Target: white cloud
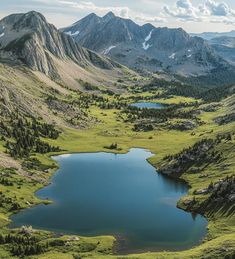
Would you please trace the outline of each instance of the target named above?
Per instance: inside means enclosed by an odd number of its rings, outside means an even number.
[[[69,6],[73,8],[78,9],[89,12],[93,12],[103,14],[108,12],[111,11],[117,15],[118,16],[125,18],[129,18],[133,19],[142,23],[152,22],[153,23],[161,23],[166,21],[163,17],[159,17],[146,15],[145,14],[136,12],[130,9],[129,7],[125,6],[114,7],[112,6],[108,6],[102,7],[104,6],[98,6],[92,2],[82,1],[78,3],[73,1],[59,0],[58,0],[60,3]]]
[[[176,3],[177,7],[185,9],[193,9],[193,5],[192,4],[189,0],[178,0]]]
[[[117,15],[124,18],[129,18],[129,11],[130,11],[129,7],[125,6],[118,7],[108,6],[102,7],[104,6],[98,6],[92,2],[85,1],[81,1],[78,3],[74,1],[72,1],[58,0],[59,3],[65,5],[66,5],[72,8],[77,9],[84,11],[89,12],[103,13],[111,11],[115,13]]]
[[[166,19],[162,17],[150,16],[142,14],[139,14],[135,16],[134,19],[139,22],[142,23],[161,23],[166,22]]]
[[[78,20],[92,12],[96,13],[97,15],[102,16],[111,11],[124,18],[129,18],[140,24],[147,23],[152,23],[156,26],[182,27],[188,31],[200,32],[204,30],[211,31],[222,31],[234,29],[235,23],[235,0],[150,0],[129,1],[121,0],[38,0],[27,0],[21,1],[17,0],[3,1],[0,0],[1,3],[0,18],[15,12],[27,12],[31,10],[35,10],[44,14],[49,21],[59,27],[64,27]]]
[[[221,3],[216,3],[216,2],[211,0],[207,0],[205,4],[206,7],[208,11],[209,11],[211,15],[218,16],[225,16],[234,15],[234,10],[233,10],[228,6],[229,5],[223,2]]]
[[[101,15],[111,11],[118,16],[119,16],[123,18],[128,18],[133,19],[142,23],[152,22],[153,23],[161,23],[166,21],[167,20],[163,17],[151,16],[136,12],[132,10],[127,6],[114,6],[116,7],[110,6],[99,6],[94,3],[95,2],[87,1],[79,1],[79,3],[74,1],[66,0],[53,0],[56,1],[60,4],[71,8],[80,10],[88,13],[90,12],[94,12]],[[44,0],[35,0],[38,1],[46,1]]]
[[[164,6],[163,9],[166,15],[185,21],[204,22],[231,24],[235,24],[235,10],[232,9],[227,3],[221,2],[216,2],[213,0],[206,0],[203,4],[193,5],[191,0],[177,0],[174,6],[168,7],[170,6]],[[223,19],[220,18],[223,17]]]
[[[175,5],[175,8],[169,8],[168,6],[164,6],[164,10],[166,14],[173,17],[185,20],[200,20],[197,14],[197,8],[195,8],[192,4],[190,0],[178,0]]]

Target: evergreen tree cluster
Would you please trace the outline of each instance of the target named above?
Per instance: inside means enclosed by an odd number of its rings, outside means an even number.
[[[204,100],[206,102],[218,102],[232,94],[235,93],[235,91],[231,85],[222,86],[220,85],[216,87],[210,87],[200,86],[196,86],[185,84],[178,87],[172,86],[166,91],[167,95],[175,95],[179,96],[192,97]]]
[[[17,114],[13,114],[9,120],[4,122],[2,120],[0,123],[0,133],[2,136],[2,138],[5,142],[5,146],[8,152],[12,157],[17,158],[25,158],[29,157],[30,153],[33,152],[41,153],[56,152],[60,150],[59,147],[55,147],[50,145],[46,142],[42,141],[41,138],[45,138],[56,139],[59,135],[59,131],[55,129],[53,125],[48,125],[50,124],[40,122],[35,119],[28,119],[21,116]]]
[[[3,177],[0,176],[0,184],[1,184],[5,186],[13,186],[14,185],[12,181],[7,178]]]
[[[235,77],[234,71],[224,71],[223,68],[217,68],[214,72],[209,75],[202,76],[196,77],[190,77],[186,78],[181,76],[175,76],[176,80],[169,81],[162,79],[155,78],[150,82],[141,87],[138,86],[138,88],[134,87],[132,90],[133,93],[149,92],[153,92],[160,89],[163,91],[158,94],[156,98],[163,98],[168,97],[172,95],[190,97],[201,99],[207,102],[217,102],[230,95],[235,93],[235,89],[231,83]]]
[[[72,106],[73,105],[77,105],[80,109],[84,108],[87,109],[91,106],[94,105],[102,109],[121,109],[127,106],[127,100],[119,95],[117,94],[113,95],[113,98],[111,99],[108,98],[100,95],[92,94],[83,94],[85,93],[81,94],[75,99],[71,101]]]
[[[114,150],[118,148],[118,147],[117,143],[113,143],[109,146],[105,146],[103,147],[107,149]]]
[[[180,108],[189,107],[193,104],[185,104],[181,103],[181,104],[174,105],[167,107],[163,109],[158,109],[140,108],[133,106],[129,106],[123,110],[122,109],[121,113],[126,114],[127,119],[125,120],[128,122],[135,122],[139,120],[141,120],[142,125],[143,123],[143,119],[146,119],[153,122],[149,124],[156,123],[162,123],[167,122],[168,119],[172,119],[176,118],[181,119],[198,120],[195,113],[190,110],[184,110]],[[197,104],[194,104],[194,108],[197,107]]]
[[[154,128],[152,124],[146,123],[136,123],[138,124],[134,124],[133,131],[139,132],[140,131],[149,132],[147,131],[152,131]]]
[[[40,244],[36,238],[35,237],[19,235],[11,235],[13,234],[4,235],[0,234],[0,244],[9,244],[12,255],[16,256],[25,257],[23,256],[36,255],[44,252],[47,250],[48,246],[47,244]]]
[[[8,210],[9,211],[15,211],[19,209],[20,209],[20,205],[16,202],[14,198],[8,197],[1,191],[0,192],[0,208],[4,208]]]

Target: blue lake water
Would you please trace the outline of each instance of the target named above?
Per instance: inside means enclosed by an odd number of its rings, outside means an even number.
[[[129,105],[140,108],[155,109],[162,109],[166,107],[164,105],[160,103],[148,102],[136,102],[138,103],[133,103]]]
[[[96,153],[84,153],[68,155],[61,155],[53,158],[59,163],[60,168],[51,179],[51,184],[37,192],[37,196],[43,199],[50,199],[54,203],[50,205],[41,205],[30,208],[12,216],[12,222],[11,227],[18,227],[24,225],[31,225],[35,228],[51,230],[62,233],[80,234],[85,236],[106,235],[115,235],[118,239],[117,251],[122,253],[155,250],[178,250],[188,248],[198,244],[206,234],[207,220],[200,215],[194,216],[175,207],[179,198],[187,193],[187,186],[183,183],[165,177],[157,173],[155,169],[145,160],[153,155],[144,149],[131,149],[128,154]]]

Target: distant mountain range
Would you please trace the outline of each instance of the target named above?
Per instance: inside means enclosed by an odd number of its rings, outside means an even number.
[[[230,64],[235,65],[235,37],[221,36],[219,37],[217,37],[210,40],[208,42],[217,54],[230,63]]]
[[[66,28],[61,29],[64,33],[73,37],[76,42],[87,48],[97,52],[131,68],[138,71],[165,72],[187,76],[192,75],[199,75],[206,74],[219,67],[229,67],[228,63],[216,53],[207,41],[199,37],[193,37],[180,28],[176,29],[162,28],[157,28],[150,24],[146,24],[141,26],[129,19],[125,19],[115,16],[111,11],[103,17],[100,17],[95,14],[91,14],[70,26]]]
[[[198,34],[196,33],[192,33],[189,35],[194,36],[200,37],[206,40],[210,40],[214,38],[221,37],[235,37],[235,30],[233,30],[229,32],[220,32],[222,33],[216,32],[210,32],[198,33]]]
[[[216,32],[206,32],[199,34],[191,34],[191,36],[201,37],[202,38],[208,41],[208,44],[213,48],[216,53],[228,62],[233,65],[235,65],[235,30],[233,30],[229,32],[220,32],[222,33]]]

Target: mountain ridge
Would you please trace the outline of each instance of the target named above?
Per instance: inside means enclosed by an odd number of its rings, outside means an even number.
[[[164,27],[157,28],[149,23],[141,26],[129,19],[124,19],[120,17],[116,16],[112,13],[109,13],[104,16],[100,17],[94,14],[85,17],[75,23],[71,26],[61,29],[65,33],[73,37],[78,43],[87,48],[109,57],[118,62],[138,71],[145,70],[152,72],[166,72],[180,74],[187,76],[192,76],[208,73],[213,69],[219,66],[229,66],[226,61],[216,54],[213,49],[206,41],[199,37],[193,37],[181,28],[171,29]]]
[[[53,79],[59,81],[64,81],[61,75],[63,71],[63,63],[67,64],[68,62],[76,70],[87,72],[88,68],[99,74],[101,69],[105,74],[117,70],[115,73],[122,67],[119,64],[90,50],[84,48],[75,42],[72,37],[60,32],[54,25],[48,23],[43,15],[34,11],[26,13],[8,15],[0,21],[0,58],[16,60],[27,66],[32,70],[41,72]],[[61,63],[61,71],[60,71],[58,63]]]
[[[235,37],[224,36],[220,36],[220,37],[213,38],[207,42],[212,46],[212,47],[218,55],[219,55],[228,62],[233,65],[235,65]]]
[[[210,40],[214,38],[221,37],[235,37],[235,30],[231,30],[233,31],[225,32],[211,32],[195,33],[190,33],[191,36],[195,36],[200,37],[206,40]]]

